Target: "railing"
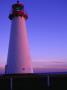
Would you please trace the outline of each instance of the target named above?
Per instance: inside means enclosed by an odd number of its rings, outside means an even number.
[[[67,89],[67,74],[16,74],[18,75],[14,74],[16,75],[6,75],[0,76],[0,90],[16,90],[17,87],[17,90],[21,90],[18,88],[24,89],[22,90],[26,90],[28,88],[30,90],[32,90],[34,87],[34,90],[36,90],[36,88],[40,88],[41,90],[47,88],[54,88],[52,89],[57,88],[57,89],[60,88],[64,87],[65,88],[66,87]]]

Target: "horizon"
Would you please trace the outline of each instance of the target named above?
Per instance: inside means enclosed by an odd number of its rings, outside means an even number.
[[[53,62],[53,61],[49,63],[47,62],[42,62],[44,61],[40,62],[42,61],[38,62],[40,61],[36,62],[32,62],[32,66],[35,72],[37,71],[38,72],[44,72],[44,73],[48,72],[46,73],[51,72],[67,72],[67,63],[65,66],[65,63],[61,62]],[[2,70],[2,69],[5,70],[5,66],[0,66],[0,70]],[[2,71],[0,71],[0,72],[1,72]]]

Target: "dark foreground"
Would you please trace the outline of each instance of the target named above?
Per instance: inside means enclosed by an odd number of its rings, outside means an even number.
[[[4,75],[0,76],[0,90],[49,90],[47,89],[54,90],[67,90],[67,74],[16,74],[18,75],[15,74],[13,75]]]

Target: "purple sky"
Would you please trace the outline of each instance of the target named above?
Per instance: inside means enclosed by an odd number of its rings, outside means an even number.
[[[25,6],[25,10],[28,14],[29,15],[29,19],[27,21],[27,27],[29,36],[30,48],[32,61],[49,61],[47,62],[53,61],[64,62],[66,65],[67,61],[67,0],[21,0],[19,1],[23,1]],[[8,16],[11,10],[11,5],[17,0],[10,0],[4,1],[6,0],[0,0],[0,65],[4,65],[6,63],[7,57],[8,47],[10,32],[11,21],[8,18]]]

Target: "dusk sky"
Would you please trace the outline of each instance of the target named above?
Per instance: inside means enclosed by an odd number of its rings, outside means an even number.
[[[20,0],[20,2],[23,2],[25,6],[25,10],[28,14],[29,17],[27,21],[26,22],[27,26],[27,30],[29,38],[30,49],[32,61],[34,62],[37,61],[35,62],[41,61],[50,63],[51,62],[63,62],[66,66],[67,64],[67,0]],[[0,65],[4,65],[6,64],[8,49],[9,41],[11,26],[11,22],[8,18],[8,16],[11,11],[11,5],[15,3],[17,1],[15,0],[0,0]]]

